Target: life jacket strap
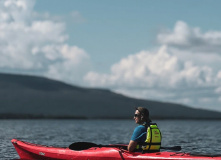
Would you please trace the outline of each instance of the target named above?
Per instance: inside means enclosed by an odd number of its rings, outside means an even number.
[[[144,143],[140,143],[137,145],[141,146],[152,145],[161,145],[161,142],[155,143],[151,142],[153,143],[149,143],[145,142]]]

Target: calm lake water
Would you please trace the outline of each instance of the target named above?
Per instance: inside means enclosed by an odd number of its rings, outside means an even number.
[[[20,159],[11,143],[11,139],[15,138],[33,143],[52,146],[66,147],[70,145],[71,143],[80,141],[91,142],[101,144],[128,143],[132,134],[133,130],[136,126],[133,120],[0,120],[0,159]],[[157,122],[163,136],[162,146],[166,147],[180,145],[182,148],[182,152],[186,152],[206,154],[221,154],[221,121],[192,120],[158,120]]]

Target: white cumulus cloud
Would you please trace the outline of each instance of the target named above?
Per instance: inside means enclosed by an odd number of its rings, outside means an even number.
[[[166,46],[162,46],[158,51],[151,52],[147,51],[142,51],[136,54],[127,57],[123,59],[118,63],[113,65],[111,69],[111,74],[100,74],[95,72],[91,72],[86,75],[85,80],[90,81],[91,85],[98,86],[107,86],[115,88],[121,87],[128,88],[132,87],[135,88],[153,88],[155,87],[163,89],[177,88],[196,87],[201,87],[207,85],[212,85],[215,80],[215,75],[212,70],[209,66],[203,66],[203,67],[195,65],[194,62],[188,61],[184,61],[180,59],[175,55],[169,53]]]
[[[91,86],[98,87],[108,87],[117,92],[133,97],[181,103],[197,107],[209,107],[213,109],[221,110],[220,106],[221,66],[220,62],[221,60],[220,50],[221,40],[221,32],[217,31],[209,31],[205,33],[201,33],[200,28],[190,28],[185,22],[179,21],[175,24],[174,31],[160,32],[157,37],[161,45],[158,50],[144,50],[124,58],[117,63],[112,65],[110,70],[110,74],[101,74],[93,71],[88,73],[84,78]]]
[[[89,55],[82,49],[76,46],[67,45],[68,36],[65,32],[66,28],[66,24],[61,21],[57,21],[53,20],[52,16],[35,12],[34,9],[35,1],[31,0],[2,0],[0,3],[0,71],[19,72],[42,75],[72,83],[80,83],[79,76],[86,72],[86,69],[89,65]]]
[[[159,34],[158,33],[157,39],[160,44],[172,46],[173,47],[196,52],[201,52],[212,53],[221,54],[221,31],[208,31],[205,33],[202,32],[200,28],[197,27],[193,28],[189,27],[186,23],[182,21],[178,21],[175,25],[174,29],[172,31],[170,30],[165,31]]]

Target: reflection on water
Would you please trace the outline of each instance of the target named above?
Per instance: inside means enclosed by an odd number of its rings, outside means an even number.
[[[11,139],[15,138],[26,141],[39,144],[53,146],[66,147],[71,143],[80,141],[91,142],[101,144],[128,143],[132,134],[133,130],[136,126],[133,120],[0,120],[0,159],[19,159],[17,154],[10,141]],[[180,145],[182,148],[182,152],[200,153],[207,154],[221,154],[221,146],[219,145],[221,141],[221,125],[220,121],[192,120],[158,120],[157,123],[161,130],[163,137],[162,146],[166,147],[169,146],[175,146]]]

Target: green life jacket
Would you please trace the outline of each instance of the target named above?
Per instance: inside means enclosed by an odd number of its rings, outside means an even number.
[[[161,146],[161,140],[162,138],[161,133],[156,123],[150,123],[147,127],[147,137],[144,143],[138,144],[136,147],[136,149],[141,149],[147,151],[145,150],[155,151],[159,151]]]

